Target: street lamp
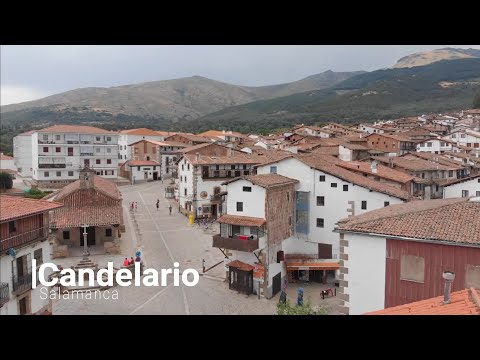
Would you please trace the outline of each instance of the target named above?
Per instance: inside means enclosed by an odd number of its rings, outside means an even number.
[[[90,253],[88,249],[87,240],[88,233],[87,231],[88,225],[83,225],[84,230],[83,235],[84,245],[83,260],[88,260],[88,255],[89,257]]]

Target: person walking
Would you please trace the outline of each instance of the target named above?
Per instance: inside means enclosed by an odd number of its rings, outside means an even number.
[[[172,207],[170,203],[169,208],[169,213],[171,216],[172,211]]]
[[[134,202],[132,201],[130,205],[130,209],[133,213],[134,207]]]
[[[136,201],[135,204],[135,213],[138,209],[138,206]]]
[[[159,204],[160,202],[158,198],[156,204],[157,212],[159,209]]]

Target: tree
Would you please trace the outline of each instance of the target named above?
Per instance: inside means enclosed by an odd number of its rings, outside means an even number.
[[[13,186],[13,180],[11,175],[5,172],[0,172],[0,189],[4,190],[9,189],[11,189]]]
[[[285,303],[281,302],[278,302],[277,307],[277,315],[327,315],[327,311],[324,307],[319,307],[313,308],[308,301],[301,305],[296,304],[292,305],[288,299],[287,299]]]
[[[480,92],[477,92],[475,96],[474,97],[473,104],[473,108],[475,109],[480,108]]]

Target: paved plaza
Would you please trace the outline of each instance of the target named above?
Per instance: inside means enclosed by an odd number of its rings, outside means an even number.
[[[120,187],[123,196],[125,231],[121,236],[122,255],[92,255],[93,260],[101,267],[105,267],[108,261],[113,261],[116,268],[120,267],[124,258],[134,256],[136,250],[140,250],[146,268],[153,268],[159,271],[164,268],[173,268],[173,262],[179,262],[180,271],[189,268],[195,269],[202,275],[202,260],[204,259],[206,268],[223,261],[224,257],[220,250],[212,247],[212,235],[215,229],[205,231],[196,225],[189,227],[187,218],[178,212],[178,204],[164,198],[164,185],[159,181],[144,184]],[[191,288],[180,283],[176,288],[171,281],[164,287],[132,286],[126,287],[117,286],[109,290],[118,290],[118,299],[67,299],[53,300],[53,314],[133,314],[137,315],[160,314],[275,314],[279,295],[270,300],[262,298],[258,299],[255,295],[245,296],[230,290],[224,281],[225,273],[222,263],[199,278],[199,283]],[[331,309],[331,313],[335,313],[337,298],[321,300],[318,294],[323,285],[317,284],[305,284],[305,298],[309,297],[313,305],[321,304]],[[60,264],[65,267],[73,265],[82,258],[71,257],[66,259],[55,259],[55,263]],[[303,285],[289,284],[287,291],[288,297],[292,302],[296,302],[296,289]],[[133,213],[127,208],[132,201],[137,202],[137,211]],[[170,202],[173,208],[170,216],[168,207]],[[158,198],[161,206],[157,209],[155,205]]]

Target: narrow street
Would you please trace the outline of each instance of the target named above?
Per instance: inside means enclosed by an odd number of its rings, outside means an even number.
[[[164,198],[164,184],[158,181],[140,185],[120,187],[123,197],[126,231],[122,236],[122,254],[112,259],[112,256],[103,255],[94,256],[94,260],[102,267],[109,261],[115,260],[114,266],[120,266],[124,257],[134,256],[135,250],[140,249],[146,267],[158,270],[165,268],[173,268],[173,263],[178,261],[180,270],[193,267],[202,275],[202,258],[207,268],[223,260],[223,254],[217,249],[212,247],[212,230],[208,234],[195,225],[189,227],[187,218],[179,213],[176,203],[172,202],[172,215],[169,214],[169,201]],[[277,299],[268,300],[251,295],[247,297],[230,290],[224,280],[224,268],[221,264],[208,272],[206,276],[201,276],[198,285],[191,287],[181,285],[175,288],[171,282],[165,287],[134,287],[113,287],[119,293],[118,300],[94,299],[64,299],[54,302],[54,314],[134,314],[138,315],[157,314],[275,314]],[[133,213],[127,208],[132,201],[137,202],[137,211]],[[160,208],[156,208],[156,200],[160,199]]]

